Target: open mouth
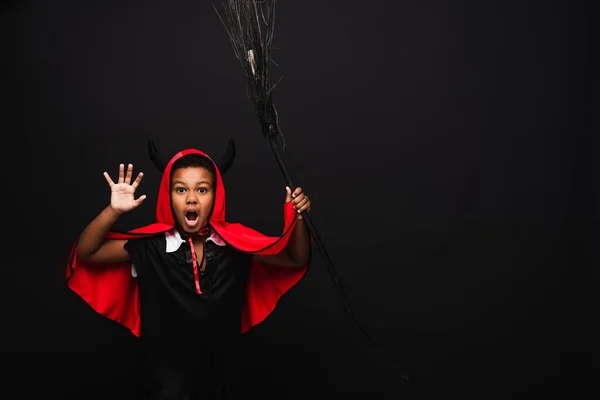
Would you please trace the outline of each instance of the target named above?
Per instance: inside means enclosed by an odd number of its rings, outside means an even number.
[[[197,212],[193,211],[187,211],[185,215],[186,222],[188,226],[192,227],[196,225],[198,225],[197,224],[199,220],[199,215]]]

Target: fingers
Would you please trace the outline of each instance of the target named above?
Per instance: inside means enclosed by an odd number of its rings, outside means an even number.
[[[303,193],[300,187],[296,188],[292,194],[289,188],[290,187],[286,187],[287,194],[286,198],[286,202],[292,201],[294,207],[298,213],[306,212],[310,211],[311,207],[311,202],[308,196]],[[300,215],[299,217],[301,220],[302,218]]]
[[[298,198],[293,200],[294,202],[294,208],[300,213],[309,209],[310,209],[311,204],[309,199],[308,196],[303,196],[302,198]]]
[[[146,195],[143,195],[138,198],[139,199],[134,200],[134,207],[137,207],[142,204],[145,199],[146,199]]]
[[[115,184],[110,177],[107,172],[104,172],[103,174],[108,183],[111,188],[115,185]]]
[[[311,208],[311,203],[308,197],[309,196],[305,196],[299,203],[294,206],[298,214],[298,219],[302,220],[303,218],[301,214],[301,213],[305,212],[309,212]]]
[[[292,194],[292,197],[295,198],[299,196],[302,192],[302,188],[301,187],[297,187]]]
[[[143,177],[143,173],[141,172],[140,172],[135,180],[132,185],[131,185],[134,190],[138,187]]]
[[[124,164],[119,164],[119,174],[118,183],[123,183],[130,184],[132,178],[133,172],[133,165],[129,163],[126,173]],[[141,171],[131,185],[135,190],[138,187],[144,175]],[[104,176],[107,181],[111,187],[115,184],[110,177],[107,172],[104,172]]]
[[[295,199],[302,195],[302,189],[299,187],[296,188],[292,194],[291,190],[289,186],[286,186],[286,199],[285,201],[286,203],[292,201],[292,199]]]
[[[132,164],[128,164],[128,167],[126,172],[125,183],[130,184],[132,176],[133,166]]]
[[[118,183],[123,183],[124,181],[124,164],[120,164],[119,169],[119,174]]]
[[[293,200],[296,207],[296,208],[300,208],[306,204],[306,203],[310,202],[309,197],[305,195],[302,195]]]

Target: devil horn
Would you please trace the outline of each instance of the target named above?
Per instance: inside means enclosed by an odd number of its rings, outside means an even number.
[[[162,173],[165,169],[167,165],[167,162],[158,151],[155,143],[152,139],[148,139],[148,146],[149,156],[151,160],[159,171]]]
[[[229,139],[228,145],[227,149],[225,153],[217,163],[216,163],[222,175],[226,173],[226,172],[231,166],[234,160],[236,152],[235,142],[231,139]]]

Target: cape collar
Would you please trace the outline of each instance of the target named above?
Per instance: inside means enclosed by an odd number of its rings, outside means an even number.
[[[171,253],[177,251],[180,247],[182,243],[186,243],[186,240],[183,239],[176,228],[173,228],[165,233],[166,243],[166,252]],[[210,236],[205,240],[214,242],[217,246],[224,246],[227,244],[212,230]]]

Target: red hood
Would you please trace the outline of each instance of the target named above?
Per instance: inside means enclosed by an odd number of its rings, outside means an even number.
[[[210,224],[215,221],[221,222],[225,220],[225,191],[221,174],[216,163],[205,153],[196,149],[186,149],[175,154],[168,163],[163,173],[159,188],[156,211],[156,218],[157,222],[171,226],[175,225],[174,217],[172,213],[170,193],[170,183],[171,171],[173,163],[184,156],[192,154],[198,154],[210,160],[214,166],[216,174],[215,178],[216,182],[216,193],[215,193],[213,210],[209,219]]]

